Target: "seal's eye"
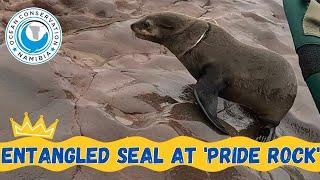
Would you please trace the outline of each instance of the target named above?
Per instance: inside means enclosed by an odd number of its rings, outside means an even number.
[[[144,24],[142,24],[144,29],[150,29],[152,25],[150,21],[148,20],[147,20],[142,23]]]

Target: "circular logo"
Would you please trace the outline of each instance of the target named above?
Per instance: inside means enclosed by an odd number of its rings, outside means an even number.
[[[45,10],[40,8],[33,7],[24,9],[15,14],[10,20],[7,26],[5,34],[6,44],[11,54],[19,61],[26,64],[35,65],[42,64],[49,61],[56,55],[59,50],[62,43],[62,30],[60,25],[57,19],[49,12]]]

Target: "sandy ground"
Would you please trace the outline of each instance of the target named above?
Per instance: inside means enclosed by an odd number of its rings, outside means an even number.
[[[54,140],[61,141],[77,135],[87,136],[102,141],[110,141],[129,136],[138,135],[157,141],[163,141],[181,135],[191,136],[206,141],[214,141],[229,137],[222,134],[209,123],[199,109],[190,93],[192,84],[196,82],[175,57],[162,46],[134,38],[129,27],[131,23],[144,14],[159,11],[170,11],[179,12],[211,21],[215,19],[220,25],[237,38],[246,43],[270,49],[284,56],[294,66],[299,82],[299,92],[293,108],[277,129],[277,136],[291,135],[310,141],[320,141],[320,118],[302,77],[284,13],[281,0],[198,0],[192,1],[180,0],[52,0],[16,1],[0,0],[0,16],[1,20],[0,33],[0,115],[0,141],[14,140],[8,118],[13,117],[21,122],[24,111],[30,112],[35,121],[39,114],[44,114],[48,123],[56,118],[60,119]],[[104,173],[84,167],[77,166],[60,173],[55,173],[35,167],[31,167],[0,174],[0,179],[155,179],[231,179],[320,179],[319,173],[311,173],[292,167],[282,167],[266,173],[262,173],[243,167],[230,168],[218,173],[207,173],[188,167],[178,167],[161,173],[157,173],[140,167],[132,167],[113,173]],[[4,44],[3,33],[9,18],[18,10],[33,6],[45,8],[57,16],[64,29],[63,47],[52,62],[38,66],[23,65],[12,58]]]

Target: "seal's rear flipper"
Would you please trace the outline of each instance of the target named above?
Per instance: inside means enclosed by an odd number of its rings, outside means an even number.
[[[256,141],[263,142],[267,142],[272,141],[275,137],[275,131],[276,127],[269,127],[267,126],[263,128],[259,131],[259,133],[255,139]]]
[[[197,91],[196,86],[194,89],[194,94],[197,102],[201,108],[204,113],[211,122],[221,131],[226,134],[228,134],[234,136],[238,135],[239,134],[237,130],[233,127],[227,123],[217,117],[217,103],[218,99],[217,95],[210,95],[208,94],[206,95]]]

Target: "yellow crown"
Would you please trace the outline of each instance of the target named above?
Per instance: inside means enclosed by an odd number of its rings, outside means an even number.
[[[14,137],[25,136],[33,136],[45,138],[49,139],[53,139],[54,134],[56,129],[57,124],[59,121],[57,118],[47,129],[44,121],[44,116],[42,115],[41,114],[38,120],[33,127],[32,124],[31,124],[29,116],[27,112],[24,113],[24,118],[23,122],[21,126],[17,123],[15,122],[13,118],[10,118],[11,123],[14,136]]]

